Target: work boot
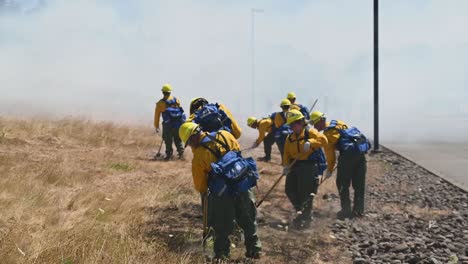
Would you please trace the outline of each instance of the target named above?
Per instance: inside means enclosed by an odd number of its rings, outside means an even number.
[[[172,154],[167,154],[164,159],[164,161],[170,161],[172,158]]]
[[[261,157],[256,160],[264,162],[268,162],[272,159],[269,157],[264,156],[266,157]]]
[[[354,210],[352,212],[352,217],[355,218],[360,218],[364,216],[364,213],[362,211]]]
[[[178,158],[179,160],[183,160],[184,158],[184,153],[183,152],[179,152],[178,154]]]
[[[265,254],[261,251],[247,251],[245,255],[246,258],[255,259],[261,259],[261,257]]]
[[[351,210],[344,209],[340,210],[337,214],[337,219],[342,220],[343,220],[347,218],[351,218],[352,217],[352,213]]]

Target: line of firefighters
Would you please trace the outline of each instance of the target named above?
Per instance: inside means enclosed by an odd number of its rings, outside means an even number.
[[[192,173],[195,189],[201,194],[204,219],[204,239],[214,231],[214,251],[216,259],[225,259],[230,256],[230,237],[237,223],[244,233],[247,258],[261,258],[261,244],[257,234],[256,208],[263,200],[256,206],[252,189],[256,184],[259,177],[255,161],[251,158],[243,158],[238,140],[241,135],[241,129],[230,111],[223,104],[211,103],[203,98],[194,98],[190,104],[190,117],[186,117],[179,100],[171,94],[173,89],[168,83],[162,86],[163,98],[156,103],[154,125],[156,133],[160,133],[159,122],[162,114],[163,138],[166,148],[165,161],[173,158],[173,141],[177,149],[179,158],[183,158],[184,147],[190,146],[193,152]],[[280,104],[281,110],[261,119],[248,117],[247,126],[258,130],[259,135],[251,148],[257,148],[263,141],[265,156],[260,161],[267,162],[271,160],[272,146],[276,143],[282,157],[283,172],[281,176],[286,176],[285,193],[296,211],[292,225],[298,229],[307,228],[312,220],[312,210],[313,200],[320,184],[320,174],[325,179],[331,177],[333,170],[338,169],[336,182],[341,202],[341,210],[336,214],[339,219],[363,216],[364,210],[366,163],[365,155],[370,148],[370,144],[366,137],[355,127],[349,127],[341,120],[328,120],[324,114],[318,111],[310,112],[306,107],[296,102],[296,95],[290,92]],[[351,203],[349,189],[352,184],[354,191],[353,207]],[[337,150],[339,155],[337,160],[336,154]]]

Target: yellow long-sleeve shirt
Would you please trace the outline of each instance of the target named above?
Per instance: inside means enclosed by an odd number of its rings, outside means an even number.
[[[154,118],[154,126],[155,128],[159,128],[160,118],[161,114],[166,111],[166,106],[167,108],[166,101],[167,100],[173,100],[174,97],[172,96],[167,97],[169,98],[163,98],[159,100],[156,104]],[[180,107],[181,104],[178,98],[176,101],[177,106]]]
[[[347,129],[348,127],[343,121],[337,120],[337,124],[335,128],[329,129],[324,131],[323,134],[327,137],[328,143],[324,148],[328,166],[327,171],[332,172],[335,166],[336,162],[336,146],[340,137],[339,129]],[[327,128],[330,124],[330,122],[326,122],[326,123]]]
[[[319,148],[326,147],[328,142],[326,137],[315,129],[311,128],[304,128],[300,135],[293,134],[289,135],[285,142],[283,160],[283,165],[288,166],[294,159],[301,160],[307,160],[310,155]],[[306,130],[308,133],[308,142],[310,142],[311,146],[310,150],[308,152],[304,152],[303,148],[305,141],[305,137]]]
[[[219,104],[219,109],[223,110],[227,115],[230,119],[232,124],[232,130],[231,132],[232,134],[235,138],[236,139],[240,138],[242,131],[239,125],[233,116],[230,110],[223,104]],[[194,120],[195,116],[195,114],[191,114],[189,118],[188,117],[187,122],[191,122]]]
[[[218,159],[211,151],[200,145],[197,147],[192,149],[193,153],[192,166],[192,174],[193,178],[194,186],[197,191],[201,193],[206,193],[208,186],[208,175],[211,171],[211,163],[216,162]],[[240,146],[239,144],[232,134],[224,130],[220,130],[216,135],[216,139],[222,142],[227,144],[231,150],[240,151]],[[206,144],[206,146],[216,152],[219,150],[221,155],[224,155],[227,151],[219,142],[211,141]],[[201,138],[202,141],[208,133],[204,133]],[[226,142],[223,140],[226,139]]]
[[[287,119],[287,115],[289,111],[287,109],[286,111],[280,112],[278,112],[275,116],[274,123],[276,128],[278,128],[284,124],[285,124]]]
[[[272,129],[273,123],[273,121],[269,118],[265,118],[258,121],[258,125],[257,130],[258,128],[259,135],[256,141],[256,144],[260,144],[264,139],[266,134],[270,133]]]

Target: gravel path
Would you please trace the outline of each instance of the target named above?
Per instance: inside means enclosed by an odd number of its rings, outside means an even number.
[[[468,263],[468,194],[460,189],[448,183],[419,166],[388,150],[384,149],[381,153],[373,154],[373,158],[383,163],[384,170],[383,177],[368,182],[367,189],[367,216],[356,220],[334,221],[331,227],[337,239],[345,244],[355,263]]]

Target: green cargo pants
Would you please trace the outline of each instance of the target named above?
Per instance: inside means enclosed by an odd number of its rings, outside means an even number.
[[[363,214],[364,210],[365,194],[365,182],[367,167],[365,154],[347,153],[341,153],[338,159],[337,176],[336,183],[340,197],[341,205],[343,211],[351,212],[351,204],[349,190],[350,185],[352,184],[354,191],[354,201],[353,212],[359,214]]]
[[[298,161],[292,166],[290,173],[286,177],[285,192],[290,201],[294,207],[296,211],[302,211],[302,216],[304,220],[310,220],[312,211],[313,200],[314,196],[310,194],[316,194],[318,189],[319,182],[318,173],[318,169],[317,165],[315,161]]]
[[[172,157],[173,153],[173,149],[172,145],[174,141],[174,143],[177,149],[179,155],[182,155],[184,151],[181,140],[178,133],[178,128],[173,126],[172,124],[163,124],[163,134],[162,134],[165,145],[166,158],[167,157]]]
[[[209,203],[212,203],[209,207],[210,213],[210,223],[214,230],[215,235],[214,246],[214,251],[217,258],[229,257],[231,243],[228,236],[233,232],[236,222],[241,227],[244,232],[245,244],[246,250],[249,255],[261,251],[261,243],[257,234],[256,211],[254,194],[250,191],[242,193],[236,197],[232,197],[225,195],[221,197],[211,194],[210,195]]]
[[[273,133],[268,133],[264,139],[263,141],[265,157],[266,161],[271,160],[271,157],[272,147],[275,143],[275,138]]]

